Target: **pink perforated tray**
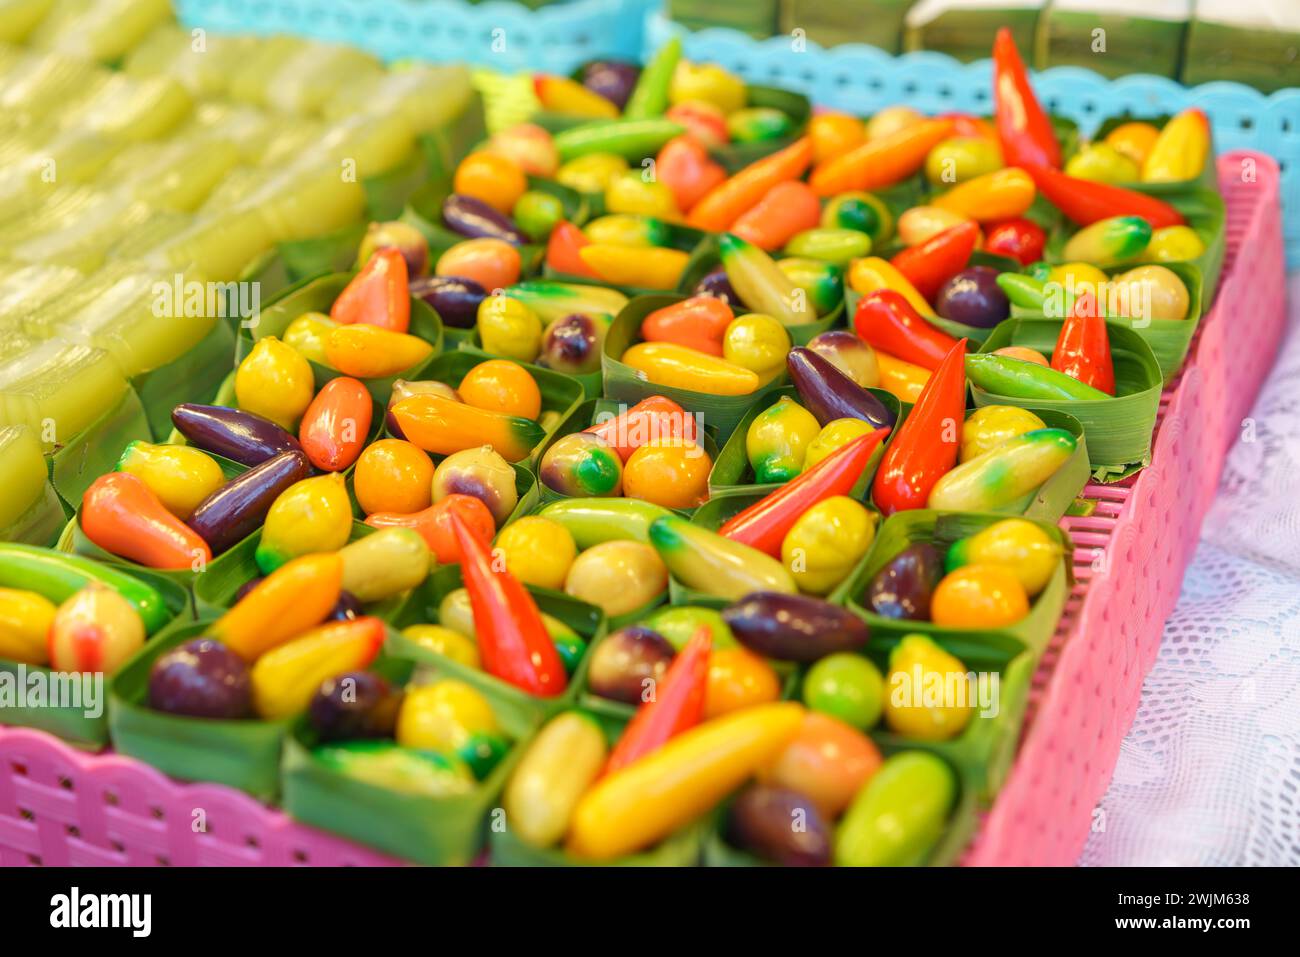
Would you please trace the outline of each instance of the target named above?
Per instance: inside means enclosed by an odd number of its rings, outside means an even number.
[[[1284,264],[1276,164],[1264,155],[1241,151],[1220,157],[1218,167],[1227,206],[1227,258],[1215,305],[1202,322],[1186,369],[1163,395],[1152,465],[1120,486],[1089,486],[1084,493],[1098,502],[1092,517],[1062,520],[1075,546],[1075,585],[1060,625],[1035,677],[1021,748],[1010,776],[964,860],[971,865],[1067,865],[1076,861],[1136,709],[1143,680],[1154,660],[1165,620],[1172,609],[1228,450],[1276,353],[1284,322]],[[143,764],[118,755],[85,755],[40,732],[0,727],[0,865],[386,865],[400,862],[304,826],[230,788],[175,783]]]

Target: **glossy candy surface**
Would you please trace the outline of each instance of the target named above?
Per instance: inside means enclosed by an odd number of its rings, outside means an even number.
[[[860,300],[854,315],[853,324],[858,336],[873,347],[905,361],[933,370],[937,369],[956,344],[954,338],[925,320],[913,307],[903,295],[893,289],[879,289],[864,295]]]
[[[423,278],[413,281],[410,287],[410,295],[421,299],[435,310],[445,325],[454,328],[470,328],[474,326],[480,304],[487,296],[488,290],[472,279],[452,276],[436,276]]]
[[[960,567],[945,576],[935,588],[931,601],[931,620],[938,625],[971,628],[995,628],[1015,623],[1028,614],[1029,604],[1025,590],[1015,572],[1003,566],[971,564]]]
[[[1014,506],[1046,481],[1061,468],[1074,452],[1077,444],[1073,435],[1062,429],[1037,429],[1009,439],[989,451],[958,465],[942,477],[931,490],[928,502],[930,508],[952,511],[995,511]]]
[[[1038,525],[1024,519],[1008,519],[993,524],[972,536],[957,540],[948,550],[946,565],[948,572],[969,564],[997,565],[1012,569],[1030,598],[1043,591],[1059,564],[1064,549]]]
[[[1098,221],[1085,227],[1069,238],[1062,251],[1062,255],[1066,260],[1087,262],[1103,267],[1114,265],[1137,257],[1144,251],[1152,236],[1152,229],[1149,223],[1139,216],[1120,216]]]
[[[640,332],[643,339],[649,342],[671,342],[719,357],[723,356],[723,337],[735,317],[731,308],[722,300],[707,296],[696,296],[653,311],[642,321]]]
[[[443,679],[430,684],[408,690],[398,715],[395,740],[404,747],[439,751],[456,750],[465,744],[473,734],[497,733],[499,726],[489,701],[471,685],[458,679]]]
[[[749,395],[760,387],[759,376],[752,371],[726,361],[674,343],[654,342],[635,344],[623,354],[622,361],[655,385],[725,396]]]
[[[524,516],[503,529],[496,542],[496,547],[503,556],[508,568],[523,584],[557,590],[562,589],[568,572],[577,554],[577,548],[572,535],[562,524],[540,516]]]
[[[453,192],[474,197],[507,215],[527,188],[526,176],[518,164],[510,158],[499,154],[480,151],[469,155],[459,165],[456,171],[453,184]]]
[[[51,601],[37,592],[10,588],[0,588],[0,658],[35,665],[45,665],[49,659],[47,637],[57,609]]]
[[[510,218],[487,203],[472,196],[453,193],[444,200],[441,209],[442,222],[447,228],[460,235],[471,239],[488,238],[501,240],[514,245],[523,245],[529,238],[518,229]]]
[[[774,185],[758,203],[736,219],[731,228],[732,234],[764,251],[771,252],[783,247],[797,235],[818,225],[821,214],[821,207],[817,195],[802,181],[786,181]]]
[[[778,561],[758,550],[695,525],[676,515],[655,520],[649,531],[650,541],[675,577],[689,588],[730,600],[737,600],[754,591],[775,591],[793,594],[798,590],[790,574]]]
[[[877,387],[881,380],[875,352],[870,345],[848,330],[829,330],[818,335],[807,343],[807,348],[827,360],[856,384],[864,389]]]
[[[340,324],[317,312],[308,312],[298,317],[288,324],[283,334],[282,341],[297,352],[304,358],[321,365],[329,365],[324,345],[327,334]]]
[[[1024,360],[996,354],[978,353],[966,356],[966,375],[974,386],[992,393],[1024,398],[1100,400],[1110,398],[1107,394],[1055,370]]]
[[[278,496],[267,513],[260,541],[256,551],[256,561],[263,573],[270,573],[292,558],[311,553],[336,551],[346,544],[351,531],[352,515],[350,502],[343,477],[336,472],[298,481]]]
[[[452,495],[466,495],[483,501],[498,525],[502,525],[513,511],[518,499],[516,473],[499,453],[487,446],[477,446],[452,453],[437,467],[432,484],[432,498],[435,504]]]
[[[378,250],[391,247],[400,253],[405,263],[408,280],[425,275],[429,265],[429,252],[427,239],[415,227],[400,221],[372,222],[368,225],[357,254],[357,268],[363,268]]]
[[[554,320],[544,330],[537,362],[541,366],[572,375],[584,375],[599,372],[604,341],[609,327],[608,316],[574,313]]]
[[[542,398],[537,383],[527,371],[517,363],[504,360],[488,360],[477,365],[468,371],[457,388],[461,401],[472,407],[535,420],[541,413]]]
[[[815,805],[804,794],[794,790],[754,784],[745,790],[733,801],[728,813],[726,835],[728,842],[778,866],[787,867],[812,867],[829,866],[832,854],[830,828]],[[791,820],[801,821],[801,828],[791,828]]]
[[[675,654],[673,647],[658,633],[644,626],[634,625],[614,631],[598,644],[593,651],[587,675],[589,687],[593,694],[634,705],[641,704],[650,682],[656,682],[662,678]]]
[[[431,505],[431,484],[434,473],[434,465],[426,452],[408,441],[397,439],[380,439],[366,447],[357,460],[353,476],[353,488],[362,509],[367,514],[379,512],[414,513]]]
[[[268,651],[324,621],[336,606],[341,592],[343,561],[337,554],[326,553],[304,556],[289,562],[266,577],[235,603],[209,630],[210,634],[228,646],[247,663],[252,663]]]
[[[265,337],[257,342],[238,367],[235,377],[235,393],[241,409],[267,418],[286,429],[293,429],[311,402],[314,391],[313,375],[307,360],[295,350],[274,337]]]
[[[1014,406],[990,405],[973,410],[962,425],[962,445],[959,460],[964,463],[988,451],[1017,436],[1046,427],[1042,420],[1032,412]]]
[[[997,271],[989,267],[975,266],[958,272],[945,282],[938,292],[935,301],[936,312],[941,316],[956,322],[980,328],[992,328],[1010,315],[1010,305],[1006,295],[996,282]]]
[[[484,350],[490,353],[525,362],[532,362],[540,352],[543,332],[542,320],[530,307],[514,295],[492,295],[481,301],[477,313],[477,328]]]
[[[613,285],[656,290],[672,290],[677,286],[688,261],[688,255],[680,250],[654,247],[641,249],[592,243],[579,250],[580,259],[600,278]]]
[[[589,432],[578,432],[558,438],[544,453],[539,467],[539,478],[549,488],[563,495],[587,497],[618,496],[623,492],[623,463],[617,452],[598,436]]]
[[[183,520],[188,519],[198,504],[225,481],[224,474],[215,460],[199,449],[182,445],[156,445],[135,439],[127,445],[117,463],[117,470],[135,475],[143,481],[171,513]]]
[[[811,799],[819,810],[829,818],[837,817],[880,766],[882,759],[879,751],[869,738],[853,727],[831,716],[811,710],[806,716],[797,735],[769,768],[760,773],[760,780],[766,783],[788,788]]]
[[[846,418],[832,421],[820,429],[812,441],[808,444],[804,458],[803,469],[811,469],[834,452],[861,436],[870,434],[874,430],[870,424],[862,420]]]
[[[865,554],[875,536],[876,517],[857,501],[846,496],[834,496],[814,504],[798,518],[782,542],[782,561],[801,590],[816,595],[827,595],[847,576],[854,566]]]
[[[430,551],[420,533],[408,528],[395,527],[383,529],[360,538],[340,549],[339,554],[343,561],[342,588],[360,603],[381,601],[416,587],[425,580],[430,568]]]
[[[914,866],[922,864],[940,837],[957,793],[956,775],[943,760],[927,752],[909,751],[890,756],[853,800],[836,833],[834,859],[838,866]]]
[[[629,497],[641,499],[666,508],[693,509],[708,499],[708,479],[712,466],[712,461],[705,449],[689,439],[679,438],[659,438],[639,447],[628,459],[623,470],[623,494]]]
[[[308,706],[308,720],[322,742],[363,738],[389,738],[395,730],[397,716],[403,701],[403,691],[394,688],[381,676],[365,671],[351,671],[326,679],[315,692]]]
[[[961,688],[956,682],[963,679],[968,670],[961,661],[924,635],[906,635],[891,651],[886,682],[893,692],[885,699],[883,713],[885,722],[891,730],[905,737],[922,740],[946,740],[957,736],[969,723],[974,713],[974,688],[969,696],[962,694],[927,695],[926,687]],[[938,704],[929,699],[939,698]]]
[[[495,533],[496,525],[493,515],[481,498],[466,494],[452,493],[445,495],[435,504],[413,513],[378,512],[370,514],[366,519],[366,524],[375,528],[407,528],[418,532],[438,563],[447,564],[459,562],[461,555],[458,542],[451,527],[451,514],[456,513],[462,521],[486,540]]]
[[[802,699],[811,711],[831,716],[858,730],[867,730],[878,722],[881,714],[885,690],[880,672],[870,660],[858,654],[847,652],[836,652],[817,661],[809,670],[803,680]]]
[[[813,258],[794,256],[788,256],[777,261],[777,266],[805,293],[818,316],[823,317],[831,313],[842,302],[844,285],[842,268],[838,265]]]
[[[882,403],[821,355],[806,348],[796,347],[787,356],[787,369],[800,397],[801,403],[823,425],[840,418],[855,418],[865,420],[876,428],[892,426],[895,418]]]
[[[599,776],[606,762],[608,751],[604,734],[597,722],[583,712],[571,711],[556,716],[545,725],[529,745],[506,786],[502,800],[504,810],[521,840],[534,847],[549,847],[559,842],[564,836],[575,808],[582,795]]]
[[[442,625],[417,624],[408,626],[402,630],[402,635],[420,646],[473,669],[481,668],[477,646],[473,639]]]
[[[1190,306],[1189,294],[1186,287],[1177,274],[1165,267],[1156,265],[1147,265],[1134,268],[1115,277],[1112,286],[1121,314],[1152,319],[1169,320],[1182,320],[1188,318]]]
[[[351,466],[360,454],[369,436],[373,411],[372,400],[364,385],[356,379],[341,376],[328,382],[314,398],[304,414],[299,429],[299,436],[304,452],[315,467],[324,471],[341,471]]]
[[[727,361],[756,373],[763,383],[771,382],[785,371],[785,359],[791,346],[791,339],[785,327],[774,318],[760,313],[748,313],[733,320],[728,324],[723,338],[722,349],[723,358]]]
[[[352,278],[331,307],[330,319],[341,324],[361,323],[396,333],[406,333],[409,326],[410,305],[407,263],[400,251],[389,247],[381,247],[372,254],[358,273]]]
[[[645,606],[665,592],[668,585],[668,570],[654,548],[641,542],[613,540],[591,546],[581,552],[571,565],[563,588],[567,594],[600,608],[611,617],[625,614]]]
[[[814,322],[817,318],[816,310],[796,284],[763,250],[731,234],[725,234],[718,240],[723,265],[730,284],[742,300],[751,310],[772,316],[788,327]]]
[[[198,504],[188,520],[189,527],[205,540],[216,555],[228,550],[262,525],[273,504],[281,494],[297,482],[306,479],[311,473],[310,463],[303,452],[295,450],[278,454],[225,483]]]
[[[801,472],[807,447],[821,430],[817,419],[799,404],[787,397],[783,397],[757,415],[746,432],[746,453],[758,484],[786,482]]]
[[[222,642],[199,636],[159,656],[150,668],[147,701],[152,709],[172,714],[201,718],[234,720],[250,717],[252,710],[251,687],[248,666]]]
[[[325,352],[330,365],[344,374],[362,379],[387,377],[409,370],[429,357],[434,347],[421,338],[364,324],[339,326],[329,333],[325,341]]]
[[[144,627],[139,615],[128,601],[114,590],[101,584],[93,582],[61,603],[48,624],[47,649],[51,669],[58,672],[100,673],[108,676],[113,674],[144,645],[145,637]]]
[[[860,191],[841,193],[828,202],[822,212],[820,225],[827,228],[840,228],[858,231],[869,236],[874,245],[880,245],[890,238],[894,229],[893,217],[886,205],[872,194]]]
[[[532,420],[480,409],[433,395],[416,395],[398,402],[391,411],[408,440],[430,453],[444,455],[488,444],[509,461],[522,461],[544,436],[542,428]]]
[[[1023,265],[1028,265],[1041,259],[1046,240],[1046,234],[1042,227],[1030,220],[1019,218],[1013,218],[989,226],[983,247],[986,252],[1015,259]]]
[[[449,248],[438,259],[435,269],[436,276],[469,279],[488,291],[504,288],[520,279],[521,262],[518,250],[510,243],[498,238],[468,239]]]
[[[748,648],[766,657],[789,661],[811,662],[836,652],[856,650],[864,646],[868,638],[867,626],[845,609],[815,598],[777,593],[758,592],[750,594],[724,611],[723,616],[735,637]]]
[[[919,542],[908,546],[890,560],[874,577],[868,587],[864,602],[871,611],[885,618],[924,621],[930,619],[930,609],[934,590],[944,574],[944,559],[938,548],[930,542]]]
[[[638,499],[573,498],[545,505],[539,514],[560,524],[567,529],[580,549],[586,549],[606,541],[630,541],[648,544],[648,526],[656,519],[670,513],[666,509]]]
[[[200,536],[173,515],[141,479],[134,475],[122,472],[111,472],[96,479],[83,494],[80,512],[80,527],[88,539],[114,555],[152,568],[173,569],[201,568],[212,556],[209,546]]]

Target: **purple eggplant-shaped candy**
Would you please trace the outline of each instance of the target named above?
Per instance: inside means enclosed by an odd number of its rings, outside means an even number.
[[[921,542],[910,545],[887,563],[870,582],[865,599],[868,608],[882,617],[901,620],[925,621],[930,619],[930,609],[932,594],[944,573],[943,555],[933,543]]]
[[[623,110],[637,82],[640,72],[639,67],[620,61],[601,60],[588,63],[582,70],[582,83],[586,88],[612,102],[619,110]]]
[[[974,266],[959,272],[946,281],[937,295],[935,305],[937,313],[944,318],[979,328],[992,328],[1010,316],[1009,300],[997,282],[998,271],[988,266]]]
[[[172,420],[175,427],[195,447],[247,466],[256,466],[281,453],[288,451],[302,451],[297,439],[279,425],[253,413],[227,407],[182,403],[173,409]]]
[[[371,672],[353,671],[327,679],[313,696],[308,707],[308,719],[322,741],[392,737],[403,698],[403,691],[392,687],[384,678]]]
[[[872,394],[858,385],[824,357],[804,347],[798,347],[790,351],[787,357],[787,368],[803,404],[822,426],[840,418],[853,418],[867,421],[873,428],[892,427],[895,423],[895,416]]]
[[[743,305],[740,298],[731,285],[724,268],[720,266],[707,274],[699,281],[692,292],[694,296],[709,296],[720,299],[733,307],[739,307]]]
[[[206,541],[215,555],[225,551],[256,530],[263,522],[275,499],[292,484],[310,476],[312,467],[301,449],[283,452],[250,469],[214,491],[196,507],[187,524]]]
[[[869,633],[866,624],[848,611],[818,598],[772,592],[755,592],[724,610],[723,617],[739,642],[762,656],[786,661],[811,662],[834,653],[858,650],[867,644]]]
[[[591,656],[588,673],[588,688],[593,694],[634,705],[641,704],[647,681],[657,681],[665,674],[674,656],[673,646],[658,633],[644,626],[632,625],[613,632],[597,645]]]
[[[151,667],[148,682],[148,699],[151,709],[171,714],[199,718],[232,720],[250,717],[252,712],[251,680],[249,669],[243,660],[219,640],[200,636],[158,657]]]
[[[468,238],[489,238],[498,239],[516,245],[522,245],[530,241],[507,216],[481,200],[465,194],[451,194],[444,201],[442,207],[442,219],[447,228]]]
[[[410,295],[421,299],[437,312],[444,325],[453,328],[473,328],[476,322],[478,306],[488,294],[483,287],[473,280],[459,277],[422,277],[411,282],[409,287]]]
[[[809,798],[792,790],[756,783],[736,797],[729,810],[725,832],[726,840],[734,846],[751,852],[766,861],[783,866],[817,867],[830,865],[832,860],[832,844],[829,829],[821,813]],[[802,827],[791,826],[796,821],[801,822]]]

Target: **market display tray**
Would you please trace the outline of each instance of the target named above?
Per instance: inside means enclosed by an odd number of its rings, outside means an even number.
[[[1070,865],[1077,859],[1090,827],[1105,827],[1105,808],[1098,809],[1160,641],[1164,622],[1174,607],[1228,448],[1234,443],[1276,353],[1285,323],[1285,281],[1278,166],[1264,154],[1236,150],[1218,158],[1219,181],[1227,206],[1227,255],[1216,302],[1200,324],[1186,367],[1162,394],[1152,464],[1121,484],[1086,486],[1084,496],[1095,503],[1091,516],[1063,518],[1061,525],[1074,543],[1074,584],[1059,627],[1035,674],[1020,746],[1012,771],[964,857],[968,865]],[[402,862],[297,823],[240,792],[216,785],[177,783],[138,761],[118,755],[81,753],[44,732],[0,726],[0,865],[388,865]]]

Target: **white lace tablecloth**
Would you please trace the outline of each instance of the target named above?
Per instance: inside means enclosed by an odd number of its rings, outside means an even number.
[[[1084,865],[1300,865],[1300,272],[1288,279],[1289,329],[1275,366],[1225,464],[1218,495],[1205,520],[1200,541],[1175,610],[1166,625],[1157,661],[1145,683],[1137,716],[1123,744],[1115,773],[1080,861]]]

